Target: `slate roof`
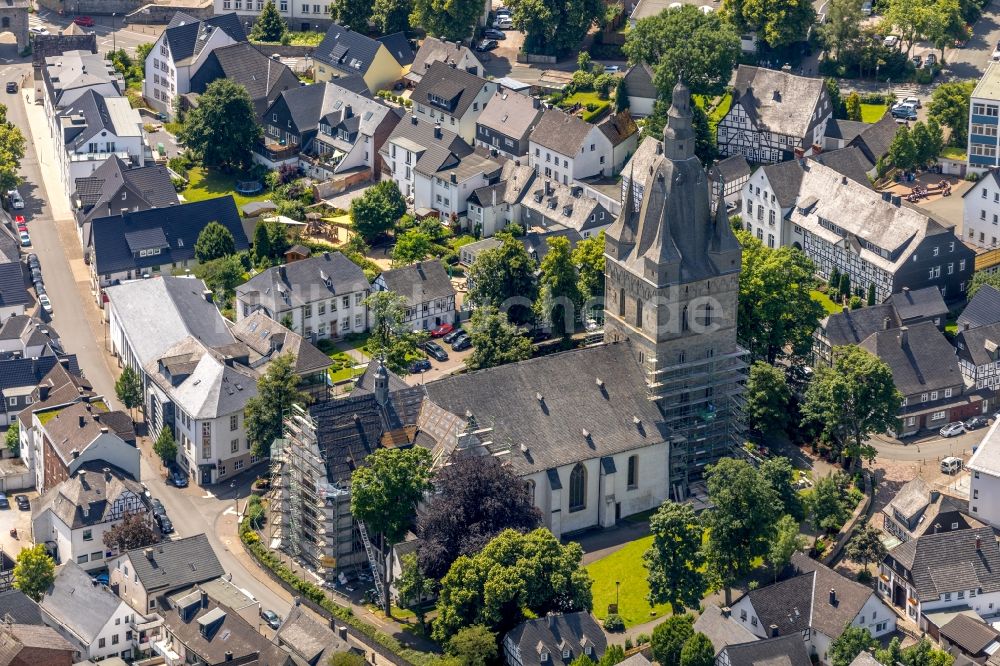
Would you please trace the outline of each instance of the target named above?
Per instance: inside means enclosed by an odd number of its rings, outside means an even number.
[[[979,655],[990,645],[1000,639],[1000,632],[980,619],[963,614],[957,614],[946,624],[940,628],[941,636],[948,639],[950,643],[956,645],[969,655]]]
[[[236,42],[246,42],[247,38],[243,25],[235,12],[217,15],[202,21],[182,12],[176,12],[164,32],[165,38],[169,46],[171,56],[175,65],[187,64],[201,53],[207,40],[207,36],[216,29],[220,29]]]
[[[0,263],[0,306],[5,307],[30,304],[32,300],[27,291],[24,275],[21,263],[8,261]]]
[[[86,463],[69,478],[52,488],[39,499],[33,511],[33,516],[37,518],[48,510],[70,529],[76,529],[111,522],[113,505],[124,493],[129,492],[138,497],[145,504],[143,487],[122,470],[102,461]]]
[[[84,645],[90,645],[96,642],[97,637],[124,602],[103,585],[94,585],[89,574],[73,561],[69,560],[57,570],[55,580],[39,602],[40,607],[60,625],[66,628],[81,640]]]
[[[725,182],[732,182],[751,176],[751,170],[749,165],[743,155],[734,155],[725,158],[715,163],[709,170],[710,176],[715,180],[721,180]]]
[[[13,624],[0,628],[0,666],[7,666],[14,664],[21,666],[32,663],[34,659],[46,658],[63,659],[69,664],[76,654],[76,648],[51,627],[25,624]],[[37,653],[36,650],[45,650]],[[55,652],[63,654],[53,654]]]
[[[314,59],[339,71],[349,75],[356,74],[364,75],[370,68],[380,48],[382,43],[344,26],[333,23],[328,29],[323,39],[313,52]]]
[[[387,290],[392,291],[404,297],[408,306],[412,307],[423,303],[446,298],[454,298],[455,290],[442,263],[438,261],[416,262],[415,264],[382,272],[380,278],[384,283]]]
[[[615,343],[540,357],[521,362],[444,378],[424,385],[427,396],[438,407],[462,418],[469,412],[480,423],[493,422],[493,441],[509,443],[512,448],[510,463],[514,473],[520,476],[531,472],[556,468],[579,460],[610,455],[667,441],[668,437],[658,410],[644,395],[645,377],[628,343]],[[517,448],[526,444],[527,452]]]
[[[286,646],[295,654],[301,657],[311,664],[321,665],[327,663],[331,655],[337,652],[345,652],[350,649],[350,645],[339,638],[329,627],[314,620],[305,613],[301,606],[293,606],[275,635],[275,639],[279,646]]]
[[[784,209],[792,207],[798,199],[805,169],[800,159],[761,166],[780,207]],[[867,168],[862,161],[862,157],[856,148],[847,148],[811,156],[807,160],[817,162],[847,176],[858,183],[870,187],[866,172]]]
[[[166,350],[190,335],[210,348],[223,347],[233,343],[235,339],[217,308],[212,302],[207,301],[203,293],[206,288],[204,282],[193,278],[163,276],[142,280],[136,280],[107,288],[106,293],[109,301],[140,365],[144,366],[162,356]]]
[[[229,79],[246,87],[254,106],[255,111],[259,117],[282,91],[300,87],[299,80],[290,68],[277,59],[270,57],[251,44],[244,42],[239,42],[214,49],[190,78],[190,91],[194,93],[204,93],[209,84],[219,79]]]
[[[549,249],[549,241],[553,238],[566,237],[570,242],[571,248],[575,248],[577,244],[583,240],[583,236],[576,229],[568,228],[558,229],[550,226],[550,231],[546,233],[529,232],[520,238],[528,253],[534,259],[540,263],[546,255]]]
[[[263,312],[257,311],[236,323],[232,328],[233,334],[257,354],[262,361],[287,353],[293,354],[294,362],[294,373],[301,375],[321,371],[332,366],[332,360],[309,341],[266,316]],[[252,367],[257,367],[255,362]]]
[[[43,356],[36,358],[15,358],[0,360],[0,391],[16,388],[36,386],[53,368],[60,363],[60,358],[66,358],[69,365],[69,371],[77,375],[81,374],[75,353],[61,357],[55,355]]]
[[[272,315],[318,301],[353,293],[367,291],[370,286],[362,269],[355,263],[339,252],[324,252],[278,267],[272,267],[256,275],[235,290],[239,300],[254,303],[267,309]]]
[[[868,123],[843,119],[831,118],[827,125],[825,137],[840,139],[849,142],[861,134],[861,132],[869,126]]]
[[[876,355],[891,368],[894,382],[898,390],[905,396],[964,385],[955,350],[933,323],[926,321],[906,327],[875,332],[860,343],[861,347]],[[905,342],[902,336],[905,329]]]
[[[219,222],[233,234],[237,253],[250,248],[233,197],[228,195],[223,197],[93,219],[92,223],[93,259],[97,274],[108,274],[145,269],[195,259],[194,247],[200,233],[211,222]],[[130,251],[127,234],[161,229],[170,247],[156,255],[141,257]]]
[[[627,108],[619,113],[610,115],[596,125],[607,138],[613,147],[617,147],[638,133],[638,128]]]
[[[852,345],[857,345],[874,333],[881,330],[898,328],[902,323],[897,312],[890,302],[853,310],[849,309],[828,315],[821,323],[821,328],[831,346]],[[887,327],[885,319],[889,320]]]
[[[629,68],[625,74],[625,85],[628,96],[651,99],[657,99],[659,94],[654,82],[654,73],[651,67],[645,63],[639,63]]]
[[[907,541],[891,549],[888,555],[909,571],[920,602],[938,600],[943,593],[982,588],[982,593],[989,594],[1000,590],[1000,550],[992,528],[984,527],[925,535]]]
[[[902,486],[884,510],[888,513],[898,512],[908,523],[927,509],[931,501],[930,488],[923,479],[916,477]]]
[[[769,639],[754,641],[729,646],[724,650],[728,656],[728,666],[811,666],[812,663],[800,634],[791,634]]]
[[[81,210],[78,214],[80,222],[88,221],[102,214],[111,215],[121,211],[114,208],[113,202],[121,200],[122,191],[126,190],[138,198],[140,208],[144,209],[176,205],[179,200],[166,167],[159,164],[149,164],[143,167],[129,168],[117,155],[113,155],[105,161],[90,175],[76,180],[76,196],[81,204]],[[85,245],[90,245],[89,226],[84,235]]]
[[[112,65],[100,54],[82,51],[70,51],[46,58],[43,77],[50,98],[54,100],[57,107],[61,107],[63,96],[68,90],[79,90],[111,83],[120,94],[124,91],[124,83],[117,76]]]
[[[379,37],[376,39],[383,44],[399,65],[405,67],[412,64],[415,58],[415,54],[405,33],[402,31]]]
[[[580,152],[595,126],[556,108],[546,109],[531,133],[530,141],[562,155],[575,156]]]
[[[584,648],[589,645],[593,651],[593,656],[596,660],[602,656],[607,648],[607,638],[594,618],[587,611],[563,614],[551,614],[544,617],[523,622],[507,633],[504,640],[511,640],[521,657],[521,663],[526,664],[538,663],[540,654],[544,649],[549,655],[549,663],[561,663],[568,664],[585,653]],[[561,653],[568,649],[570,653],[569,658],[564,658]]]
[[[129,559],[135,573],[147,594],[158,592],[167,592],[222,576],[225,572],[218,560],[205,534],[197,534],[192,536],[159,543],[152,547],[152,552],[147,556],[145,549],[140,548],[129,551],[125,554]]]
[[[581,187],[576,185],[565,185],[553,179],[536,177],[529,188],[525,188],[519,201],[523,208],[534,212],[541,220],[550,220],[549,225],[559,225],[582,233],[588,230],[607,226],[614,222],[614,218],[597,199],[584,195]]]
[[[111,423],[101,420],[104,412],[100,406],[83,401],[75,403],[60,410],[42,426],[46,440],[64,463],[68,464],[73,458],[73,451],[84,452],[90,444],[102,435],[102,430],[106,429],[116,435]]]
[[[956,321],[959,330],[964,330],[967,324],[971,328],[1000,322],[1000,291],[991,285],[980,286]]]
[[[944,317],[948,314],[949,310],[945,303],[940,291],[937,287],[931,286],[925,288],[914,290],[904,287],[902,291],[892,295],[889,300],[898,314],[901,321],[905,323],[917,319],[931,319],[937,317]]]
[[[0,593],[0,620],[10,618],[13,624],[38,625],[43,624],[40,608],[36,602],[23,593],[16,589],[11,589]]]
[[[542,114],[542,110],[535,99],[516,93],[503,90],[495,93],[476,121],[478,125],[509,137],[524,140]]]
[[[472,51],[458,42],[447,42],[431,36],[424,39],[414,57],[408,77],[417,80],[426,72],[428,67],[435,62],[458,63],[464,59],[473,61],[479,67],[479,71],[483,71],[482,64]]]
[[[351,391],[351,395],[360,395],[374,392],[374,384],[375,374],[380,364],[378,359],[372,359],[361,376],[356,380],[354,389]],[[390,392],[400,391],[406,389],[409,385],[397,375],[390,370],[386,369],[389,381],[388,387]]]
[[[959,329],[955,340],[959,358],[967,361],[976,366],[989,365],[1000,359],[1000,322],[966,330]]]
[[[436,111],[443,111],[447,114],[459,118],[464,117],[478,94],[487,86],[496,86],[476,75],[443,62],[439,61],[431,64],[413,90],[411,98],[415,103],[426,104]],[[445,100],[448,104],[445,108],[431,101],[432,96]]]
[[[723,615],[722,611],[716,604],[706,603],[703,611],[699,616],[694,625],[695,632],[703,633],[710,639],[717,655],[726,646],[746,643],[759,639],[742,625]]]
[[[886,113],[877,122],[869,125],[852,141],[851,145],[857,147],[864,153],[867,160],[874,166],[877,161],[888,153],[891,143],[900,127],[890,113]]]
[[[423,174],[432,176],[444,171],[459,171],[467,157],[469,163],[482,164],[482,160],[473,160],[470,156],[474,155],[473,148],[456,134],[445,129],[440,129],[440,138],[435,137],[435,128],[429,123],[418,121],[414,115],[408,120],[404,117],[396,126],[380,150],[380,154],[386,159],[389,159],[391,143],[401,142],[420,147],[422,150],[414,165],[415,170]]]
[[[738,102],[755,124],[772,132],[798,138],[805,137],[813,122],[813,114],[824,92],[823,79],[798,76],[778,70],[740,65],[737,71],[734,89],[734,105]]]
[[[62,128],[63,139],[67,150],[78,150],[100,133],[105,132],[121,137],[138,137],[142,135],[142,122],[137,110],[132,109],[127,99],[123,97],[104,97],[92,89],[85,92],[71,104],[59,110],[59,122]],[[76,121],[83,119],[82,124]]]

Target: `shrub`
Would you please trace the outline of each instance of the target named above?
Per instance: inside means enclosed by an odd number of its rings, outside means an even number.
[[[593,89],[594,83],[594,76],[591,72],[578,71],[574,72],[572,78],[572,86],[577,90],[584,91]]]
[[[858,582],[865,584],[870,583],[873,577],[871,572],[866,570],[862,570],[857,574],[857,578]]]
[[[625,641],[624,648],[627,651],[633,649],[634,645],[632,641],[631,637],[626,637]]]
[[[619,632],[624,631],[625,627],[623,619],[616,613],[612,613],[606,617],[603,623],[605,630],[609,632]]]
[[[188,177],[189,167],[189,162],[182,156],[177,156],[168,160],[168,167],[180,176],[184,178]]]
[[[641,633],[636,636],[635,644],[640,646],[645,645],[650,643],[650,635],[643,633]]]
[[[178,193],[182,192],[187,186],[187,182],[184,178],[180,177],[171,177],[171,182],[175,189]]]

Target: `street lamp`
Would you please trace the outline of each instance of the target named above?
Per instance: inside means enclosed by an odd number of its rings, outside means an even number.
[[[616,580],[615,582],[616,588],[616,608],[618,608],[619,602],[619,591],[620,581]]]
[[[113,51],[116,51],[116,33],[115,35],[116,27],[115,20],[117,14],[113,12],[111,16],[112,16],[112,27],[113,47]]]

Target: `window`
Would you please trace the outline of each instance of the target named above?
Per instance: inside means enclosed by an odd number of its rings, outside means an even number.
[[[952,397],[952,389],[949,388],[944,390],[944,398],[948,398]]]
[[[628,458],[627,479],[627,485],[628,489],[635,489],[638,484],[638,455],[633,455]]]
[[[86,541],[92,541],[93,539],[92,530],[88,529],[83,531],[83,540]]]
[[[745,622],[747,618],[747,613],[745,609],[742,609],[740,615],[740,619]]]
[[[582,463],[578,463],[573,469],[570,475],[569,492],[569,510],[572,512],[582,510],[586,507],[586,489],[587,473],[585,468]]]
[[[220,478],[226,475],[227,473],[226,466],[221,464],[218,467],[218,475]]]
[[[244,462],[241,458],[234,463],[234,467],[237,472],[242,470],[244,466]]]
[[[342,305],[345,309],[350,307],[350,297],[345,295],[342,299]]]
[[[231,440],[231,453],[237,453],[239,449],[239,442],[240,442],[239,438],[238,438]]]
[[[359,329],[363,328],[362,315],[361,316],[360,314],[355,316],[355,329]]]
[[[921,396],[921,402],[926,402],[928,398],[928,394],[926,393],[922,393]]]
[[[938,392],[936,391],[932,391],[930,395],[931,402],[932,401],[934,401],[938,399]]]
[[[757,626],[758,622],[758,621],[755,615],[754,617],[751,618],[751,625],[753,626]]]
[[[636,311],[635,326],[641,329],[643,324],[643,305],[641,300],[637,298],[636,301]]]
[[[342,330],[349,330],[351,329],[350,325],[350,321],[351,321],[349,317],[347,317],[342,320],[341,325]]]
[[[963,259],[959,261],[959,271],[964,271],[965,269],[966,261],[967,260]]]
[[[115,633],[112,637],[111,644],[116,646],[119,642],[119,635]]]
[[[945,594],[944,592],[944,600],[946,601],[950,601],[952,596],[950,592],[946,592]]]
[[[98,647],[101,648],[105,648],[106,646],[106,639],[102,637],[103,638],[99,638],[98,643]]]
[[[307,318],[311,318],[312,316],[312,308],[311,304],[308,304],[304,306],[304,317]]]
[[[931,416],[932,421],[944,420],[946,417],[946,411],[943,410],[934,412]]]
[[[202,447],[202,458],[207,459],[211,457],[211,446],[210,442],[203,442]]]
[[[618,295],[618,317],[624,317],[625,313],[625,289],[621,288]]]
[[[238,429],[239,425],[239,414],[234,414],[230,416],[230,431],[234,431]]]
[[[326,311],[326,303],[324,302],[320,302],[317,306],[317,316],[321,316],[325,315]]]

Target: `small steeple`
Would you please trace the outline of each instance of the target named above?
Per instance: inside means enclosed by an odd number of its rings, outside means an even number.
[[[379,405],[385,405],[388,400],[389,386],[389,376],[382,357],[379,357],[377,366],[374,375],[374,394],[376,401]]]
[[[668,117],[663,134],[663,146],[665,156],[669,159],[677,161],[689,159],[694,156],[695,134],[692,124],[693,117],[690,105],[690,92],[680,76],[677,83],[673,89],[671,106],[668,112]]]
[[[614,223],[605,233],[606,250],[614,259],[621,259],[630,252],[636,241],[637,229],[637,218],[634,204],[635,192],[634,165],[629,174],[628,183],[622,205],[622,209]]]

